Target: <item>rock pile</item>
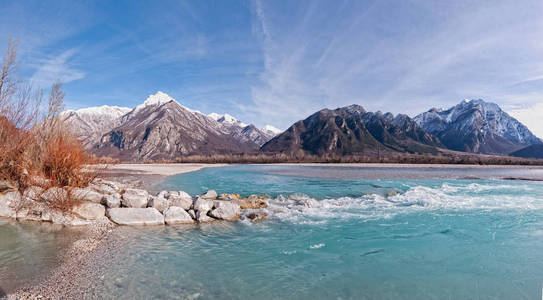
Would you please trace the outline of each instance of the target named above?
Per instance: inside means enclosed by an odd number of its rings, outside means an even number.
[[[65,189],[54,187],[45,190],[37,186],[29,188],[22,194],[13,186],[6,182],[0,182],[0,217],[16,218],[18,220],[45,221],[66,225],[87,225],[100,221],[108,220],[119,225],[167,225],[209,222],[217,220],[235,221],[242,217],[252,220],[260,220],[268,215],[253,211],[267,207],[266,196],[259,196],[253,195],[247,198],[243,198],[238,194],[221,194],[219,197],[213,189],[204,194],[193,197],[182,191],[163,191],[153,196],[144,190],[124,187],[119,183],[103,180],[99,180],[85,188]],[[50,209],[51,205],[46,204],[65,200],[72,199],[77,201],[71,212],[65,213]]]

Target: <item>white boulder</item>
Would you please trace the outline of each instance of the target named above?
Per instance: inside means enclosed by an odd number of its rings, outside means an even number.
[[[13,191],[9,192],[0,194],[0,217],[4,217],[15,218],[16,216],[16,212],[15,207],[19,204],[21,200],[21,196],[19,192],[17,191]]]
[[[80,201],[86,201],[96,203],[100,203],[103,201],[104,195],[96,191],[89,188],[75,188],[70,191],[70,195],[74,198]]]
[[[161,196],[149,196],[149,198],[148,207],[152,207],[156,209],[160,212],[162,213],[170,207],[170,200],[167,199]]]
[[[149,195],[147,191],[138,189],[134,189],[128,188],[130,189],[126,189],[122,196],[122,200],[121,202],[123,206],[131,208],[143,208],[147,207],[148,203]]]
[[[184,210],[188,210],[190,209],[193,202],[193,200],[191,196],[187,193],[183,191],[173,191],[169,193],[167,198],[170,202],[170,206],[175,206],[183,208]]]
[[[165,223],[169,225],[178,224],[189,224],[194,223],[194,221],[190,215],[183,208],[175,206],[172,206],[164,211],[164,219]]]
[[[196,220],[201,223],[214,221],[215,219],[212,218],[207,215],[207,211],[203,212],[204,211],[196,211],[195,216],[196,214]]]
[[[115,208],[120,207],[121,203],[121,197],[118,193],[114,193],[116,194],[104,195],[102,202],[102,204],[109,208]]]
[[[200,198],[213,200],[217,199],[218,196],[216,191],[214,190],[210,190],[204,194],[199,196]]]
[[[35,201],[40,200],[40,197],[44,190],[42,187],[36,186],[30,186],[24,191],[23,196],[25,200],[31,200]]]
[[[198,198],[194,201],[193,205],[193,209],[196,211],[200,211],[206,213],[213,208],[213,204],[214,205],[212,200],[210,200],[202,198]]]
[[[105,215],[105,209],[103,205],[97,203],[89,202],[85,202],[78,205],[76,205],[72,210],[75,215],[85,220],[96,220]]]
[[[68,196],[68,195],[67,191],[61,188],[55,187],[51,187],[41,194],[41,198],[43,201],[51,203],[52,202],[62,202],[67,200]]]
[[[110,195],[117,193],[121,190],[120,189],[115,183],[102,181],[103,182],[95,183],[90,185],[89,188],[101,194]]]
[[[214,209],[210,211],[210,215],[215,218],[225,220],[234,221],[238,219],[240,215],[240,206],[235,203],[233,203],[229,201],[214,201]]]

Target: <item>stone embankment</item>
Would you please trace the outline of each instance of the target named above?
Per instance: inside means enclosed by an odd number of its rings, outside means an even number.
[[[242,217],[255,221],[261,220],[268,215],[259,210],[267,207],[266,196],[254,195],[244,198],[237,194],[225,194],[217,195],[216,191],[211,190],[204,194],[193,197],[185,192],[181,191],[162,191],[156,195],[151,195],[145,190],[128,187],[116,182],[101,180],[97,180],[87,188],[76,188],[66,189],[55,187],[46,189],[36,186],[31,187],[21,193],[13,186],[6,182],[0,182],[0,217],[5,217],[23,220],[49,222],[70,226],[92,225],[99,222],[110,221],[118,225],[166,225],[200,223],[218,220],[235,221]],[[76,203],[71,210],[62,212],[55,207],[72,201]]]

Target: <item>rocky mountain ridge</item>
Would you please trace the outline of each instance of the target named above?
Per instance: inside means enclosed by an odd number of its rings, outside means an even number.
[[[367,155],[379,155],[380,151],[419,153],[436,153],[436,147],[442,146],[439,140],[419,127],[417,123],[406,115],[400,115],[395,116],[390,113],[368,112],[362,107],[357,104],[333,110],[325,109],[315,113],[304,120],[298,121],[284,132],[267,142],[262,148],[263,152],[277,152],[290,154],[305,153],[316,155],[352,155],[356,154]]]
[[[80,136],[87,149],[96,154],[116,157],[126,160],[150,160],[173,159],[177,156],[192,154],[216,154],[253,152],[258,151],[260,146],[273,137],[269,132],[264,132],[251,124],[246,124],[228,115],[212,114],[208,116],[198,111],[187,108],[168,95],[160,91],[147,98],[144,102],[133,109],[113,107],[90,108],[74,111],[64,111],[65,119],[71,126],[76,134]]]
[[[432,109],[415,117],[414,120],[427,132],[438,137],[447,148],[452,150],[485,154],[507,154],[532,144],[542,143],[527,127],[506,113],[496,104],[479,100],[466,100],[448,109]]]

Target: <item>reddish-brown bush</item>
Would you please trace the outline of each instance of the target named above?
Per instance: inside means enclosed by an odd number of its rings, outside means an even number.
[[[46,112],[40,119],[39,114],[42,92],[34,90],[30,85],[21,85],[21,80],[14,78],[16,51],[16,43],[10,42],[8,49],[0,67],[0,180],[7,180],[17,185],[21,191],[32,185],[38,185],[44,188],[61,187],[69,190],[73,187],[85,187],[95,178],[95,168],[87,168],[86,165],[93,162],[92,158],[85,152],[82,145],[75,136],[71,134],[63,122],[60,113],[63,109],[63,101],[64,95],[60,83],[53,84],[48,101],[48,107]],[[75,203],[69,197],[65,199],[54,199],[47,204],[53,208],[68,210]]]

